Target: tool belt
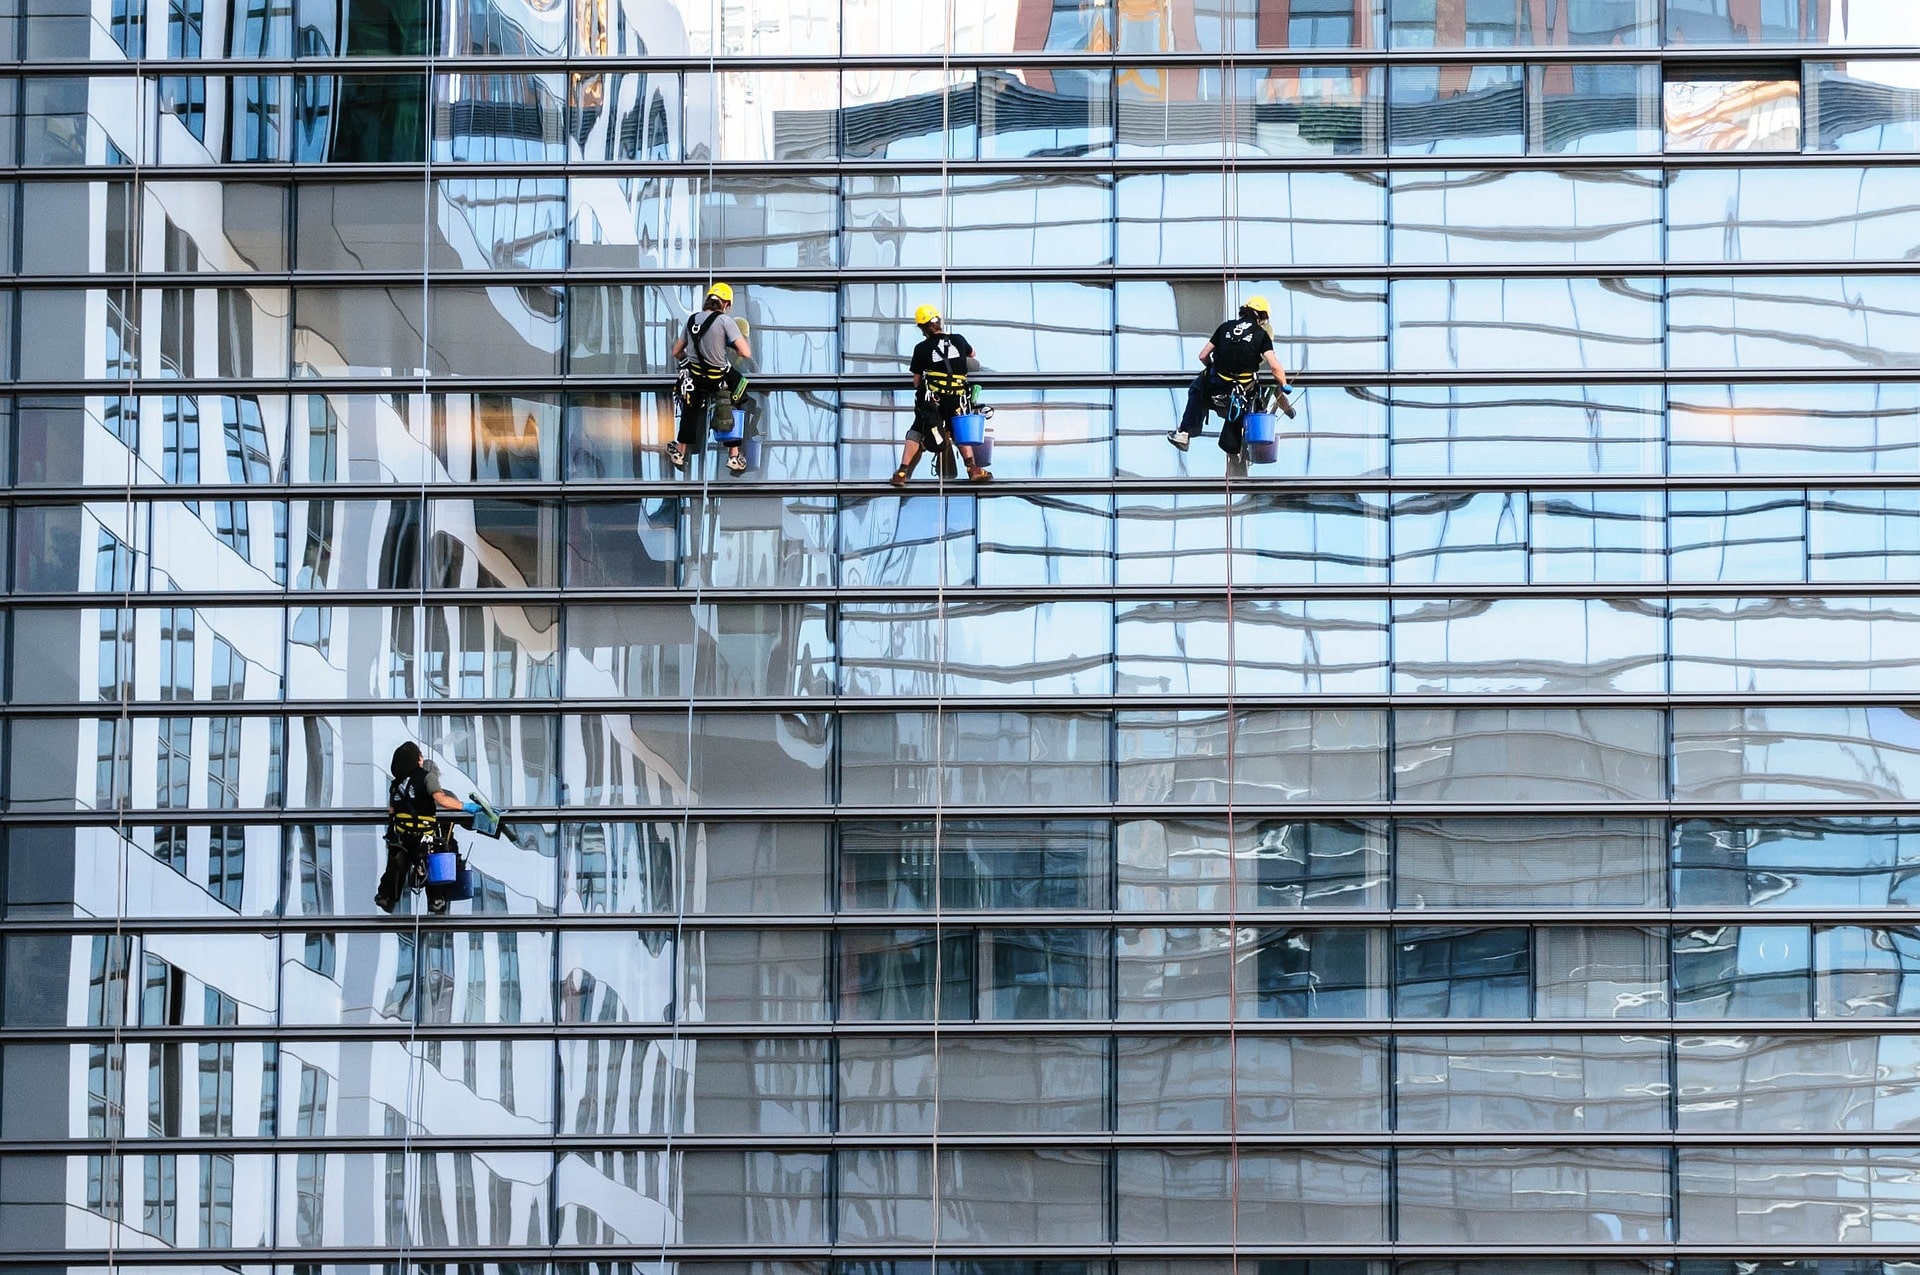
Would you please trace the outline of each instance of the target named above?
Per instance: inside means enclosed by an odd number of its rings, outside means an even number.
[[[1230,374],[1216,371],[1212,373],[1216,381],[1224,383],[1224,388],[1216,389],[1211,396],[1211,407],[1227,421],[1235,420],[1246,413],[1256,391],[1257,370],[1244,373]]]

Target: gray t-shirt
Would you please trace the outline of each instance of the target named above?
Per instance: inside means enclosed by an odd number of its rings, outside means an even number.
[[[702,311],[693,315],[686,333],[690,339],[689,355],[696,361],[709,367],[724,367],[729,365],[728,352],[734,342],[741,339],[741,331],[735,320],[729,315],[721,313],[709,324],[710,312]],[[692,334],[700,331],[704,325],[705,330],[696,343],[691,341]]]

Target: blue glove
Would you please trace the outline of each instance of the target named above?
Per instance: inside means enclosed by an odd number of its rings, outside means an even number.
[[[482,808],[478,802],[469,800],[463,804],[462,810],[465,814],[472,815],[476,815],[482,813]]]

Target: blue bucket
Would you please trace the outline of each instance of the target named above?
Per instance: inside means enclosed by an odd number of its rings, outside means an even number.
[[[979,444],[984,440],[986,416],[982,413],[975,412],[957,415],[952,418],[951,426],[954,442],[971,447]]]
[[[427,884],[432,885],[447,885],[455,882],[459,872],[458,855],[452,851],[438,851],[427,854]]]
[[[1247,414],[1244,420],[1244,437],[1246,442],[1252,444],[1273,444],[1277,437],[1277,413],[1256,412]]]
[[[475,897],[476,877],[474,870],[469,867],[460,867],[454,881],[444,896],[450,901],[470,901]]]
[[[713,430],[710,437],[714,443],[729,444],[741,442],[744,432],[745,412],[741,409],[733,409],[730,415],[730,424],[723,428]]]
[[[1267,464],[1274,463],[1278,458],[1278,447],[1276,442],[1267,442],[1263,443],[1248,443],[1246,449],[1248,462],[1254,464]]]

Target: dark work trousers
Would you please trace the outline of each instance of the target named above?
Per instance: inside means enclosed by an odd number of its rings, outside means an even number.
[[[1178,428],[1193,438],[1202,437],[1214,397],[1231,391],[1234,383],[1209,368],[1203,370],[1190,384],[1187,402]],[[1244,421],[1230,418],[1223,426],[1219,444],[1222,450],[1237,455],[1241,449],[1244,433]]]
[[[719,387],[713,382],[702,378],[695,373],[693,403],[683,405],[676,440],[684,446],[696,446],[704,441],[705,428],[714,409]],[[729,366],[720,382],[725,388],[726,402],[720,406],[727,410],[740,405],[745,392],[746,378],[737,368]]]

